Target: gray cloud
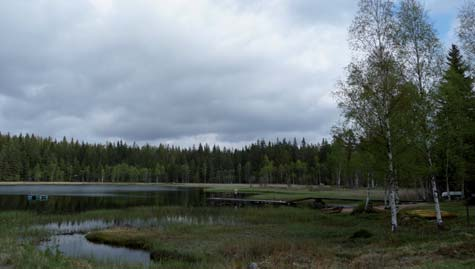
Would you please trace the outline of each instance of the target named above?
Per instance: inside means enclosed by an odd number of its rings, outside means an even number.
[[[33,1],[19,0],[0,2],[0,124],[2,132],[31,132],[45,136],[62,137],[63,135],[95,142],[119,139],[142,142],[165,142],[189,145],[200,141],[228,145],[237,145],[260,138],[305,136],[310,140],[318,140],[329,135],[330,126],[338,120],[338,111],[330,94],[350,57],[346,42],[346,32],[355,10],[356,1],[275,0],[269,1],[205,0],[187,1],[183,0],[157,1],[148,0],[128,1],[99,0],[81,1],[43,0]]]

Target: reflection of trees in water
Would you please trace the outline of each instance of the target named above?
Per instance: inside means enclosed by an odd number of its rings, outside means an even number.
[[[26,195],[4,195],[0,196],[0,210],[34,210],[40,212],[49,212],[53,213],[62,212],[77,212],[98,209],[108,209],[132,207],[137,206],[165,205],[188,206],[199,206],[204,204],[204,192],[201,190],[183,190],[179,191],[143,192],[126,192],[114,194],[114,196],[56,196],[50,195],[48,201],[28,201]]]

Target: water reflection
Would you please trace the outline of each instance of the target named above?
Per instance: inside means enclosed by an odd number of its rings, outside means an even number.
[[[147,266],[151,263],[150,253],[146,251],[132,249],[121,247],[116,247],[100,244],[92,243],[87,240],[83,234],[72,234],[70,235],[58,235],[52,236],[50,240],[42,242],[39,248],[44,251],[48,249],[53,251],[57,250],[63,254],[63,255],[75,258],[90,258],[98,261],[119,264],[141,264]]]
[[[149,185],[116,185],[89,184],[85,185],[20,185],[0,186],[0,210],[34,210],[47,213],[78,212],[87,210],[102,209],[124,208],[136,206],[165,205],[188,206],[197,206],[204,205],[205,195],[201,189],[191,188],[179,188]],[[48,199],[42,201],[27,199],[32,195],[47,195]]]
[[[165,228],[170,225],[182,224],[187,225],[239,225],[235,220],[218,216],[204,216],[200,217],[183,215],[171,215],[159,218],[141,219],[115,220],[108,221],[99,219],[80,221],[67,221],[35,226],[34,229],[45,229],[54,234],[50,239],[41,243],[39,248],[44,251],[48,249],[60,251],[63,255],[75,258],[91,258],[100,261],[118,263],[138,263],[147,266],[151,263],[150,253],[146,251],[130,249],[123,247],[117,247],[94,243],[90,242],[85,238],[84,234],[90,231],[105,229],[116,227],[151,228],[160,229]]]
[[[198,217],[182,215],[174,215],[170,216],[165,216],[160,218],[140,219],[110,220],[105,220],[99,219],[80,221],[72,221],[56,222],[43,225],[34,226],[33,229],[45,229],[55,234],[62,234],[85,233],[91,231],[105,229],[115,227],[149,228],[165,228],[170,225],[178,224],[191,225],[238,225],[239,223],[235,220],[231,218],[226,218],[215,216],[208,216]]]

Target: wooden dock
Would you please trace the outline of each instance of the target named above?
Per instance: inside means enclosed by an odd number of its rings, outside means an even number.
[[[335,207],[348,208],[352,208],[353,206],[342,205],[326,204],[323,200],[330,201],[340,201],[355,202],[359,202],[363,201],[362,199],[344,198],[309,197],[287,201],[285,200],[267,200],[251,199],[239,198],[217,197],[212,197],[207,199],[208,203],[215,206],[261,206],[265,205],[282,206],[295,206],[299,203],[304,202],[312,202],[314,208],[320,208]],[[420,201],[400,201],[400,204],[408,204],[422,202]],[[372,199],[371,202],[384,202],[384,200],[378,200]]]
[[[222,206],[243,206],[247,205],[258,206],[268,205],[279,206],[294,206],[297,204],[291,201],[277,200],[266,200],[250,199],[232,198],[228,198],[214,197],[212,198],[208,198],[207,200],[211,205]]]

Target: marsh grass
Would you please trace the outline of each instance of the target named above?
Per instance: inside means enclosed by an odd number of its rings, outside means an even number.
[[[199,184],[195,186],[200,186],[204,188],[207,193],[228,193],[232,194],[236,189],[240,193],[248,194],[247,198],[259,199],[292,200],[306,198],[306,197],[342,199],[360,199],[363,201],[366,197],[367,193],[367,189],[339,188],[328,186],[312,186],[294,185],[290,186],[284,185],[269,185],[265,186],[255,185],[251,186],[242,184]],[[400,198],[404,200],[417,200],[417,191],[410,189],[400,189],[399,192]],[[382,200],[384,199],[384,189],[377,188],[371,190],[371,196],[373,199]]]
[[[42,252],[35,247],[38,242],[48,237],[47,231],[29,228],[35,225],[61,221],[80,221],[92,219],[102,219],[106,220],[139,218],[144,219],[171,216],[217,217],[238,220],[240,225],[185,223],[179,223],[158,228],[116,228],[113,239],[122,241],[114,243],[133,242],[134,247],[147,249],[156,255],[156,261],[149,268],[246,268],[249,263],[255,262],[262,268],[475,268],[474,250],[475,230],[473,226],[467,226],[464,213],[465,209],[461,202],[442,203],[444,211],[456,213],[457,217],[445,220],[448,231],[439,231],[433,221],[418,218],[406,217],[403,210],[400,217],[401,226],[397,233],[390,233],[389,215],[385,213],[351,215],[347,214],[326,214],[310,208],[267,207],[261,208],[195,208],[173,207],[138,207],[125,210],[101,210],[65,215],[41,215],[30,212],[13,211],[0,213],[0,266],[10,266],[18,268],[142,268],[141,266],[100,263],[93,260],[78,260],[62,256],[54,250]],[[367,230],[373,235],[368,238],[350,238],[360,230]],[[424,205],[419,209],[431,209],[430,205]]]
[[[159,231],[155,229],[149,229],[145,230],[133,228],[121,227],[116,227],[109,229],[103,230],[90,232],[85,235],[86,239],[92,242],[111,245],[115,246],[126,247],[136,249],[142,249],[146,250],[150,249],[149,242],[151,238],[157,238]]]

